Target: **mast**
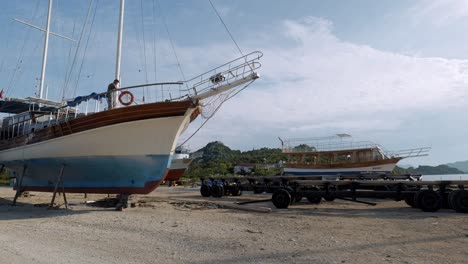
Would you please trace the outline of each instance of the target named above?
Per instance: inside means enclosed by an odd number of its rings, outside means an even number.
[[[44,85],[45,74],[47,61],[48,43],[49,39],[50,27],[51,14],[52,6],[52,0],[49,0],[48,13],[47,18],[47,22],[45,32],[45,39],[44,46],[43,59],[41,75],[39,93],[38,97],[42,100],[42,97]]]
[[[120,70],[121,58],[122,38],[123,27],[124,11],[124,0],[121,0],[120,5],[120,10],[119,25],[118,38],[117,47],[116,66],[115,79],[119,80],[120,82]]]

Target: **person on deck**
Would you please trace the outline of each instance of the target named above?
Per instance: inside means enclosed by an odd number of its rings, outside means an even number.
[[[115,108],[116,108],[115,92],[119,89],[117,87],[119,83],[119,80],[115,79],[113,82],[108,85],[107,94],[108,111],[109,110]]]

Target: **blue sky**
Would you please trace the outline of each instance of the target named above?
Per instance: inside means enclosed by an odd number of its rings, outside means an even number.
[[[460,0],[416,1],[356,1],[242,1],[212,0],[244,53],[259,50],[265,53],[260,71],[262,78],[230,101],[189,141],[188,146],[194,150],[213,140],[220,140],[232,148],[246,150],[265,146],[279,147],[278,135],[284,138],[322,136],[339,133],[351,133],[357,140],[366,139],[381,143],[386,149],[395,150],[423,146],[432,146],[430,157],[404,160],[402,164],[427,164],[431,165],[468,159],[468,118],[466,114],[468,109],[468,2]],[[145,82],[182,80],[164,25],[166,23],[182,68],[187,79],[240,56],[237,50],[207,1],[126,0],[122,77],[123,85],[141,84]],[[75,47],[73,43],[54,37],[50,38],[50,53],[46,78],[51,99],[60,99],[65,85],[65,97],[102,91],[114,77],[115,45],[119,0],[86,1],[82,0],[54,0],[51,31],[78,39],[90,4],[94,20],[91,32],[88,22],[72,76],[69,81],[65,79],[73,58],[70,52]],[[42,33],[13,21],[15,17],[44,27],[48,0],[28,0],[24,1],[1,1],[0,20],[2,41],[0,47],[0,88],[6,89],[8,97],[30,96],[37,90],[43,39]],[[200,126],[202,119],[192,124],[183,137],[187,137]],[[85,45],[86,53],[82,60]]]

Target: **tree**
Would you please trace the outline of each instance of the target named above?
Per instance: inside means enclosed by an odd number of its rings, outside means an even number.
[[[306,144],[301,144],[299,145],[294,147],[293,150],[297,152],[309,152],[316,151],[316,148],[312,146],[310,146]]]

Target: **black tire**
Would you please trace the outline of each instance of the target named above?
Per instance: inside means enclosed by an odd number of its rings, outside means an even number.
[[[208,184],[203,184],[200,189],[200,192],[203,197],[207,197],[211,196],[212,192],[212,190],[211,186],[207,185]]]
[[[212,186],[212,196],[215,197],[219,198],[223,196],[224,194],[224,189],[222,185],[217,185],[219,184]]]
[[[334,186],[332,186],[328,188],[328,193],[327,193],[322,197],[327,201],[334,201],[336,197],[334,192],[336,191],[336,187]]]
[[[420,190],[415,194],[414,201],[415,205],[422,210],[426,212],[433,212],[437,211],[441,208],[442,204],[442,198],[439,193],[436,192],[432,190]]]
[[[322,197],[314,195],[309,195],[308,194],[307,199],[310,203],[317,204],[319,204],[321,202],[322,198]]]
[[[294,198],[294,202],[297,203],[299,203],[303,198],[303,196],[298,194],[296,194]]]
[[[406,203],[408,205],[413,208],[417,208],[417,207],[414,201],[414,196],[410,196],[412,197],[408,197],[404,198],[404,200]]]
[[[240,196],[242,193],[239,187],[240,186],[234,185],[232,185],[230,191],[232,196]]]
[[[450,192],[447,198],[449,207],[451,208],[449,209],[454,209],[455,211],[454,205],[452,203],[453,199],[453,195],[456,194],[456,191],[451,191],[453,192]]]
[[[281,209],[286,209],[290,205],[292,200],[291,196],[289,192],[283,189],[278,189],[280,190],[275,191],[272,196],[272,201],[276,208]]]
[[[325,194],[323,198],[327,201],[334,201],[335,199],[335,195],[332,193],[327,193],[329,194]]]
[[[413,208],[418,208],[414,201],[414,198],[417,191],[419,191],[419,188],[416,188],[412,187],[410,188],[409,188],[405,191],[412,191],[415,193],[411,193],[410,196],[408,196],[403,199],[407,205],[408,205]]]
[[[264,184],[257,183],[253,188],[254,195],[255,194],[260,194],[266,191],[266,188]]]
[[[468,190],[457,190],[452,192],[449,196],[450,198],[450,203],[453,209],[458,212],[463,213],[468,213]]]
[[[319,194],[311,193],[313,194],[309,194],[306,196],[308,201],[311,203],[315,204],[319,204],[321,202],[322,198]],[[313,187],[309,190],[314,191],[319,191],[320,189],[316,187]]]
[[[452,191],[451,189],[446,189],[444,193],[440,195],[443,197],[442,206],[443,209],[452,209],[451,205],[449,203],[449,196]]]

